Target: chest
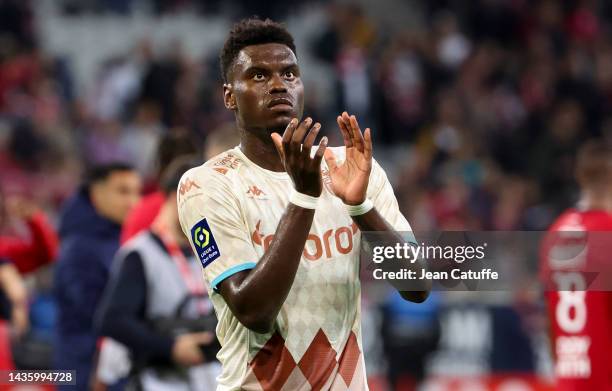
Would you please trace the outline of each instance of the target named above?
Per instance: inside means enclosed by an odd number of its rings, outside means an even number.
[[[328,188],[324,186],[305,246],[302,255],[302,266],[309,267],[332,262],[341,258],[358,256],[360,233],[356,225],[348,214],[344,205],[341,200],[333,195]],[[250,238],[257,253],[261,255],[267,250],[274,238],[277,227],[289,202],[289,197],[293,185],[290,180],[264,181],[247,180],[241,183],[243,217],[250,233]]]

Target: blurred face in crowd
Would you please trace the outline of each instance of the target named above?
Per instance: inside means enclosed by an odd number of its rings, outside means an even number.
[[[270,133],[277,130],[282,133],[292,118],[301,118],[303,111],[303,97],[304,91],[296,56],[290,48],[282,44],[270,43],[248,46],[241,50],[228,73],[228,83],[224,87],[224,98],[226,107],[236,112],[239,126],[244,129],[265,129]]]
[[[130,211],[140,198],[142,184],[139,176],[135,171],[129,170],[123,171],[116,171],[110,174],[107,178],[92,185],[90,194],[94,206],[97,212],[104,217],[118,224],[122,224]]]

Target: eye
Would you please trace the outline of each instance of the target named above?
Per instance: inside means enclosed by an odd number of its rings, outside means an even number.
[[[294,72],[292,71],[286,71],[284,75],[285,77],[285,78],[289,79],[293,79],[295,76]]]
[[[264,74],[260,72],[257,73],[253,75],[253,79],[256,81],[263,81],[265,78]]]

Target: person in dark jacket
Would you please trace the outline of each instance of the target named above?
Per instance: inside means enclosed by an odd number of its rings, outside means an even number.
[[[151,390],[180,390],[203,391],[214,390],[217,385],[216,378],[220,371],[220,364],[215,359],[218,344],[214,336],[216,321],[212,306],[201,276],[201,264],[194,255],[186,236],[182,232],[178,219],[177,190],[182,175],[191,168],[202,164],[188,155],[174,160],[165,171],[160,184],[165,197],[161,210],[149,228],[137,235],[120,249],[115,259],[109,282],[97,314],[98,325],[101,335],[110,337],[127,348],[132,364],[117,366],[120,354],[116,349],[113,355],[105,360],[102,354],[98,366],[108,376],[112,370],[117,375],[131,367],[132,383],[136,389]]]
[[[97,338],[93,326],[93,317],[106,284],[114,255],[118,248],[121,226],[127,215],[140,198],[141,180],[136,172],[129,166],[119,162],[93,168],[87,182],[65,205],[60,222],[60,251],[54,277],[54,289],[58,307],[58,323],[54,349],[56,369],[69,370],[76,370],[77,390],[87,390],[96,349]]]

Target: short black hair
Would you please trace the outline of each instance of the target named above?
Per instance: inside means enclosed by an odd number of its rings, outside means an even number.
[[[86,176],[86,186],[89,187],[94,184],[101,182],[105,180],[114,173],[116,172],[135,171],[134,167],[128,163],[122,162],[112,162],[105,164],[97,165],[90,168]]]
[[[227,77],[230,67],[240,51],[247,46],[270,43],[276,43],[285,45],[289,47],[297,57],[296,49],[293,37],[283,24],[267,19],[263,20],[256,17],[252,17],[240,21],[234,24],[225,42],[220,55],[220,64],[223,81],[227,83]]]

